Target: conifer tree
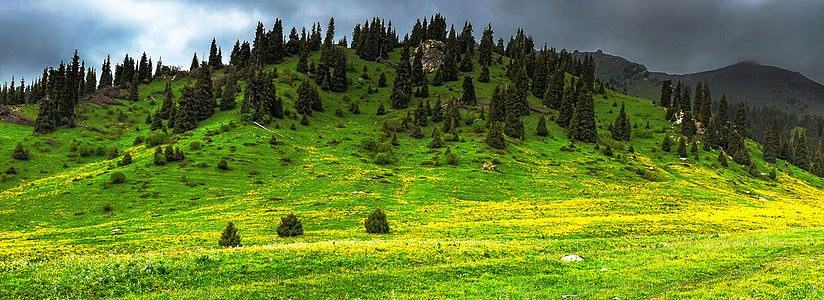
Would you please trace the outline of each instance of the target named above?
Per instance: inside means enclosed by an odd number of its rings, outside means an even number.
[[[199,68],[200,64],[199,59],[198,61],[197,55],[195,52],[190,66],[190,67],[189,71],[191,72]]]
[[[375,211],[373,211],[369,217],[364,223],[365,228],[367,233],[389,233],[390,229],[385,213],[378,207]]]
[[[440,68],[443,82],[449,82],[458,80],[458,72],[455,55],[458,55],[452,51],[447,50],[446,57],[445,55],[444,61]]]
[[[210,51],[209,55],[208,64],[211,68],[216,69],[222,68],[222,63],[221,58],[218,54],[218,48],[216,44],[216,40],[214,37],[210,47]]]
[[[227,73],[226,80],[226,85],[223,90],[223,93],[221,98],[220,107],[221,110],[230,110],[236,107],[236,103],[237,83],[234,72],[234,66],[230,66]]]
[[[304,48],[300,53],[300,54],[296,68],[296,71],[300,73],[305,73],[310,70],[308,70],[308,51]]]
[[[579,140],[585,142],[593,143],[597,142],[597,135],[594,111],[594,102],[592,96],[586,91],[579,96],[573,117],[570,122],[569,134],[570,138]]]
[[[195,95],[194,97],[196,106],[197,120],[199,121],[207,119],[213,115],[216,104],[213,92],[211,73],[211,68],[206,65],[202,65],[198,73],[198,78],[195,87]]]
[[[683,158],[687,157],[686,140],[686,138],[685,137],[681,137],[679,140],[679,146],[677,150],[677,155],[678,153],[679,157]]]
[[[160,130],[163,126],[162,119],[159,115],[159,112],[157,112],[151,122],[150,129],[150,131]]]
[[[432,134],[432,140],[427,146],[427,147],[432,149],[436,148],[440,148],[444,147],[444,143],[441,137],[441,133],[439,128],[436,125],[435,127]]]
[[[746,127],[747,123],[747,119],[746,108],[743,101],[738,104],[735,118],[735,122],[733,128],[737,131],[744,137],[748,137],[749,135]]]
[[[386,114],[386,112],[382,101],[381,103],[380,101],[379,106],[377,109],[376,115],[381,116]]]
[[[412,85],[416,86],[420,86],[424,84],[425,76],[426,76],[423,67],[422,61],[423,51],[415,51],[413,61],[411,67],[411,81]]]
[[[466,105],[471,106],[476,104],[475,90],[472,78],[467,74],[463,79],[463,94],[461,100],[462,104]]]
[[[659,103],[661,107],[668,108],[670,106],[673,89],[672,91],[672,80],[668,79],[664,80],[663,80],[661,88],[661,96],[660,101]]]
[[[240,246],[241,238],[238,233],[238,229],[234,226],[233,222],[229,222],[222,232],[221,237],[219,241],[219,247],[235,247]]]
[[[488,83],[490,82],[490,77],[489,70],[488,66],[484,65],[482,66],[482,70],[478,79],[479,82]]]
[[[564,90],[564,94],[562,102],[559,109],[559,114],[556,122],[560,127],[569,129],[572,118],[575,111],[575,107],[578,102],[573,92],[573,88],[569,87]]]
[[[514,138],[521,139],[525,138],[523,121],[522,123],[521,118],[520,100],[516,97],[510,96],[507,99],[506,118],[504,130],[507,136]],[[504,92],[508,94],[506,91],[512,91],[508,86]]]
[[[304,79],[298,87],[297,90],[298,97],[295,103],[295,109],[298,114],[308,115],[312,115],[312,106],[315,101],[315,97],[318,95],[317,88],[312,85],[308,80]]]
[[[387,86],[385,73],[382,72],[380,75],[378,82],[378,87],[380,88],[385,87]]]
[[[37,117],[35,120],[34,131],[38,133],[45,134],[54,131],[56,127],[55,120],[56,109],[54,101],[48,96],[39,101],[40,104]]]
[[[728,166],[727,157],[726,153],[723,151],[719,151],[719,155],[717,159],[720,165],[724,167],[726,167]]]
[[[336,55],[335,56],[335,68],[334,70],[330,88],[334,92],[345,92],[348,87],[348,80],[346,74],[346,62],[347,58],[344,51],[334,47]]]
[[[102,65],[101,70],[101,75],[100,80],[98,86],[98,90],[106,87],[112,86],[113,78],[111,68],[111,61],[110,56],[107,56]]]
[[[562,69],[558,69],[552,74],[548,80],[547,87],[545,91],[544,95],[542,95],[542,100],[544,105],[552,109],[557,109],[561,106],[564,99],[564,83],[565,73]]]
[[[171,108],[175,105],[173,97],[173,93],[171,87],[171,81],[167,81],[165,85],[164,94],[164,99],[160,109],[158,115],[162,119],[168,119],[170,116]]]
[[[495,121],[495,122],[490,129],[485,139],[485,143],[490,147],[497,149],[504,149],[506,146],[506,142],[504,136],[502,127],[499,121]]]
[[[443,121],[444,116],[442,104],[439,98],[432,109],[431,114],[432,119],[431,117],[432,122],[439,122]]]
[[[179,100],[180,107],[177,111],[174,120],[174,133],[182,133],[193,129],[197,127],[198,118],[197,117],[197,106],[195,98],[195,88],[187,84],[181,90],[181,96]],[[172,123],[170,119],[170,123]]]
[[[459,70],[462,72],[472,72],[474,69],[474,64],[472,59],[472,55],[469,51],[464,54],[463,60],[462,58],[461,63]]]
[[[536,131],[536,135],[539,136],[548,136],[548,132],[545,118],[542,114],[538,122]]]
[[[794,159],[793,164],[801,169],[806,170],[810,170],[810,163],[808,149],[807,145],[806,132],[801,132],[798,137],[796,144],[796,148],[794,154]]]
[[[764,160],[769,163],[775,163],[777,155],[780,150],[780,138],[778,134],[778,127],[777,120],[774,120],[772,124],[768,127],[764,137],[763,148],[763,152]]]
[[[139,83],[139,78],[136,76],[134,76],[133,81],[132,79],[131,86],[129,92],[129,99],[131,102],[135,102],[139,101],[139,89],[138,91]]]
[[[16,145],[14,150],[12,152],[12,158],[16,160],[28,160],[29,158],[29,153],[28,149],[24,149],[21,142],[19,140]]]
[[[118,163],[119,166],[123,166],[128,165],[132,163],[132,157],[130,153],[128,152],[126,152]]]
[[[626,104],[622,103],[621,109],[613,125],[612,129],[612,133],[613,139],[620,141],[626,141],[630,140],[631,136],[631,132],[632,128],[626,116],[625,109],[625,105]]]
[[[697,130],[695,122],[690,111],[686,111],[682,119],[681,126],[681,132],[684,136],[691,137],[695,135]]]
[[[493,39],[493,31],[490,23],[485,29],[484,29],[479,47],[479,56],[478,63],[481,65],[486,67],[492,65],[492,54],[495,46]]]
[[[661,145],[661,150],[664,152],[670,152],[671,150],[671,141],[668,134],[664,133],[664,138]]]
[[[287,237],[303,235],[303,229],[302,222],[293,214],[295,213],[291,213],[286,216],[281,218],[281,222],[277,228],[277,232],[280,237]]]

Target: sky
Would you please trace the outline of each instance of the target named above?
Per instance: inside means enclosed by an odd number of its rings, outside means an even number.
[[[257,22],[262,22],[270,30],[276,17],[283,19],[285,35],[293,27],[311,27],[312,22],[320,22],[325,30],[330,17],[336,20],[336,40],[346,35],[350,41],[353,26],[376,16],[392,21],[401,37],[410,30],[416,19],[427,17],[439,12],[460,31],[465,21],[472,22],[478,41],[484,27],[491,22],[496,40],[502,36],[506,42],[520,27],[532,35],[537,48],[544,44],[561,49],[588,51],[600,50],[643,64],[653,71],[681,74],[715,69],[749,59],[799,72],[820,83],[824,82],[824,1],[768,0],[683,0],[643,1],[639,0],[513,1],[494,0],[418,1],[273,1],[227,0],[200,1],[186,0],[152,1],[122,0],[58,0],[28,1],[0,0],[0,82],[38,77],[44,68],[68,61],[76,48],[86,65],[98,69],[107,55],[111,55],[113,64],[122,61],[124,54],[139,57],[144,51],[155,63],[162,58],[163,65],[189,66],[194,52],[201,59],[207,58],[212,37],[222,46],[225,63],[236,40],[252,40]]]

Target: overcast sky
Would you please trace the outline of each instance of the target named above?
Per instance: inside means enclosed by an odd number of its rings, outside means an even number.
[[[195,51],[202,60],[208,52],[210,42],[214,36],[222,47],[225,63],[236,39],[251,41],[258,20],[270,30],[275,18],[284,19],[285,35],[291,27],[311,27],[312,22],[319,20],[325,29],[330,16],[336,19],[336,40],[347,34],[350,41],[353,26],[377,15],[391,21],[402,37],[418,19],[440,11],[459,31],[466,19],[473,23],[478,41],[485,23],[492,23],[496,41],[500,36],[507,40],[520,26],[533,36],[537,47],[545,43],[560,49],[594,51],[599,49],[646,65],[650,70],[681,74],[714,69],[745,60],[752,60],[797,71],[819,82],[824,82],[824,1],[721,0],[657,1],[624,0],[618,1],[514,1],[481,0],[461,1],[248,1],[212,1],[60,0],[26,1],[0,0],[0,82],[10,81],[12,75],[29,79],[41,75],[43,67],[58,65],[62,59],[68,61],[76,48],[87,66],[98,68],[107,54],[111,54],[113,63],[121,61],[126,52],[137,57],[144,51],[156,62],[161,57],[164,64],[188,67]]]

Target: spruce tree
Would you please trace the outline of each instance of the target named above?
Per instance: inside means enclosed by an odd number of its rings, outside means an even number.
[[[671,150],[671,141],[668,134],[664,133],[664,138],[661,145],[661,150],[664,152],[670,152]]]
[[[719,155],[717,159],[720,165],[724,167],[726,167],[728,166],[727,157],[726,153],[723,151],[719,151]]]
[[[662,82],[661,91],[660,106],[667,108],[670,106],[673,89],[672,91],[672,80],[668,79],[667,79]]]
[[[548,132],[545,118],[542,114],[538,122],[536,131],[536,135],[539,136],[548,136]]]
[[[226,77],[226,85],[223,90],[223,93],[221,98],[220,107],[221,110],[230,110],[235,108],[236,106],[237,82],[233,71],[234,67],[230,65],[228,73],[230,73]]]
[[[174,124],[174,133],[182,133],[196,128],[198,120],[197,117],[197,104],[196,104],[194,87],[187,84],[181,90],[181,96],[179,100],[180,107],[176,111],[174,122],[172,122],[171,117],[169,123],[175,123]]]
[[[128,96],[129,101],[134,102],[140,101],[139,100],[139,93],[138,89],[139,85],[140,82],[138,77],[136,76],[135,75],[131,83],[131,85],[129,91],[129,98]]]
[[[19,141],[18,141],[12,153],[12,158],[16,160],[28,160],[29,158],[29,153],[28,149],[24,149],[21,142]]]
[[[297,90],[298,97],[294,104],[295,105],[295,109],[298,114],[308,115],[312,115],[312,108],[315,98],[318,94],[316,87],[312,85],[308,79],[304,79],[298,87]]]
[[[478,79],[479,82],[488,83],[490,82],[490,77],[489,70],[488,66],[484,65],[483,64],[482,70]]]
[[[55,102],[48,96],[41,99],[37,117],[35,120],[34,128],[34,132],[43,134],[50,133],[56,129],[55,115],[56,113]]]
[[[291,213],[286,216],[281,218],[281,222],[277,228],[277,234],[281,237],[287,237],[303,235],[303,229],[302,222],[293,214],[295,213]]]
[[[441,73],[443,82],[449,82],[458,80],[458,72],[455,55],[454,51],[447,50],[447,52],[443,63],[440,68],[442,69]]]
[[[626,104],[622,103],[621,109],[613,124],[612,133],[613,139],[620,141],[626,141],[630,140],[632,127],[626,116],[625,109],[625,105]]]
[[[485,143],[490,147],[497,149],[503,149],[506,147],[506,143],[502,127],[499,121],[495,121],[495,122],[490,129],[485,139]]]
[[[585,142],[593,143],[597,142],[597,135],[594,111],[594,102],[592,97],[589,93],[585,91],[579,97],[578,103],[577,103],[573,117],[570,122],[569,134],[570,138],[579,140]]]
[[[679,146],[677,150],[677,152],[678,156],[682,158],[686,158],[687,156],[686,142],[686,138],[685,137],[681,137],[679,140]]]
[[[437,148],[441,148],[445,145],[441,137],[441,133],[440,129],[436,126],[435,127],[432,134],[432,138],[431,142],[427,145],[427,147],[433,149]]]
[[[335,56],[335,68],[334,70],[330,88],[334,92],[342,93],[347,91],[348,86],[348,80],[346,74],[346,64],[347,58],[344,51],[334,47],[336,55]]]
[[[156,113],[155,113],[154,117],[151,122],[150,129],[150,131],[160,130],[163,126],[162,119],[159,115],[159,112],[158,112]]]
[[[681,132],[684,136],[691,137],[695,135],[697,131],[696,125],[694,120],[690,111],[686,111],[682,119],[681,126]]]
[[[764,137],[763,148],[763,152],[764,160],[769,163],[775,163],[777,155],[780,150],[780,138],[778,134],[778,127],[777,120],[774,120],[772,124],[768,127]]]
[[[128,152],[126,152],[118,163],[119,166],[123,166],[128,165],[132,163],[132,157],[130,153]]]
[[[556,122],[560,127],[569,129],[572,118],[575,111],[575,107],[578,102],[573,92],[573,87],[565,88],[563,99],[563,101],[560,106],[558,118],[557,117]]]
[[[565,72],[558,68],[549,78],[545,92],[542,96],[543,104],[549,108],[553,109],[557,109],[561,106],[564,99],[564,86]]]
[[[380,88],[385,87],[387,86],[385,73],[382,72],[379,77],[378,83],[378,87]]]
[[[390,229],[385,213],[379,208],[375,209],[364,223],[365,228],[367,233],[389,233]]]
[[[195,101],[197,116],[197,120],[200,121],[207,119],[213,115],[216,104],[213,92],[211,73],[211,68],[206,65],[202,65],[198,73],[198,78],[195,87]]]
[[[235,247],[240,246],[241,238],[238,233],[238,229],[234,226],[233,222],[229,222],[224,229],[221,235],[219,242],[219,247]]]
[[[808,149],[807,145],[806,132],[803,132],[799,134],[796,144],[796,148],[794,154],[794,159],[793,164],[799,168],[805,170],[810,170],[810,163]]]
[[[463,79],[463,94],[461,100],[462,104],[469,106],[472,106],[476,104],[476,97],[475,90],[472,78],[467,74]]]
[[[163,119],[169,119],[172,108],[175,105],[173,96],[173,92],[171,88],[171,81],[167,81],[165,85],[164,94],[163,92],[164,97],[163,102],[159,111],[159,116]]]

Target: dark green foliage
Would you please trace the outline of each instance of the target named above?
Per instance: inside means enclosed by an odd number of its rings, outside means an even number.
[[[322,111],[322,107],[320,95],[315,86],[308,80],[303,80],[297,89],[298,98],[295,102],[295,109],[298,114],[311,115],[313,110]]]
[[[587,92],[583,92],[579,97],[578,102],[575,108],[575,112],[572,119],[570,120],[569,133],[570,138],[586,142],[593,143],[597,142],[597,135],[594,111],[594,102],[592,96]]]
[[[451,147],[447,147],[447,148],[444,154],[445,159],[445,163],[448,165],[457,165],[459,164],[459,160],[456,154],[451,151]]]
[[[164,99],[160,109],[158,113],[161,119],[169,119],[174,109],[175,108],[172,107],[176,105],[174,101],[174,96],[173,92],[171,88],[171,81],[167,81],[165,85],[164,94]]]
[[[772,168],[769,174],[769,177],[774,180],[775,178],[776,180],[777,174],[776,169]]]
[[[482,70],[478,79],[479,82],[488,83],[490,82],[490,78],[489,69],[487,65],[483,65]]]
[[[130,153],[128,152],[126,152],[123,156],[123,157],[118,163],[119,166],[123,166],[128,165],[132,163],[132,157]]]
[[[364,223],[365,228],[367,233],[389,233],[390,229],[385,213],[379,208],[375,209]]]
[[[679,140],[679,146],[677,150],[677,153],[679,157],[683,158],[687,157],[686,139],[685,137],[681,137]]]
[[[112,210],[111,204],[109,202],[105,202],[102,208],[104,209],[102,210],[108,212]]]
[[[296,67],[296,71],[300,73],[305,73],[309,71],[308,66],[308,51],[305,49],[303,49],[300,54],[298,62]]]
[[[112,146],[108,148],[106,153],[108,161],[109,160],[116,158],[118,156],[119,156],[117,147],[116,146]]]
[[[385,73],[382,72],[380,75],[378,82],[378,87],[381,88],[386,87],[387,85]]]
[[[379,107],[377,109],[376,115],[381,116],[386,114],[385,108],[384,107],[383,102],[380,102]]]
[[[443,70],[444,69],[440,68],[436,70],[431,84],[433,85],[431,86],[442,86],[444,81],[443,80]]]
[[[504,96],[500,86],[496,86],[493,91],[491,97],[489,108],[489,119],[487,124],[491,126],[495,124],[495,122],[504,122],[507,115],[506,112],[506,106]]]
[[[416,139],[421,139],[425,136],[420,126],[416,124],[414,124],[412,128],[412,133],[411,131],[410,136]]]
[[[764,139],[763,144],[763,152],[764,160],[769,163],[775,163],[780,150],[781,145],[780,138],[778,134],[778,125],[776,120],[767,128]]]
[[[752,176],[756,177],[759,176],[759,171],[755,163],[751,161],[748,167],[748,173]]]
[[[277,228],[277,234],[281,237],[287,237],[303,235],[303,228],[302,223],[297,217],[294,213],[290,213],[290,214],[281,218],[281,222]]]
[[[158,112],[152,120],[150,126],[150,131],[153,131],[162,129],[163,125],[161,117],[159,116],[159,112]]]
[[[463,91],[461,102],[465,105],[476,105],[476,97],[475,90],[472,78],[468,75],[463,78],[463,85],[462,83]]]
[[[613,155],[613,152],[610,145],[606,145],[603,150],[602,153],[607,156],[610,157],[614,156]]]
[[[544,136],[542,137],[548,136],[548,131],[546,123],[545,116],[541,115],[538,122],[536,130],[536,135],[539,136]]]
[[[738,103],[733,129],[737,131],[743,138],[750,137],[746,128],[747,122],[747,113],[745,105],[743,101]]]
[[[613,122],[612,133],[613,139],[620,141],[629,141],[631,137],[631,132],[632,128],[630,123],[626,115],[625,110],[625,105],[623,102],[619,113],[616,117],[614,124]]]
[[[691,137],[695,135],[697,131],[697,129],[696,124],[691,112],[690,111],[686,111],[682,119],[681,126],[681,132],[684,136]]]
[[[195,88],[187,84],[181,90],[181,96],[178,101],[180,105],[179,110],[178,108],[174,120],[174,133],[182,133],[196,128],[198,120],[197,117],[197,104],[195,98]]]
[[[559,109],[559,114],[556,123],[561,127],[569,129],[570,127],[570,123],[573,117],[578,100],[574,93],[571,87],[564,90],[563,100]]]
[[[489,131],[485,139],[485,143],[490,147],[497,149],[504,149],[506,146],[506,142],[504,136],[502,127],[500,122],[496,121],[492,126]]]
[[[222,58],[222,54],[219,50],[216,44],[216,40],[214,37],[213,40],[211,44],[209,56],[208,60],[208,64],[211,68],[216,69],[222,68],[223,67]]]
[[[824,157],[821,151],[818,151],[814,160],[811,167],[810,172],[816,176],[820,177],[824,177]]]
[[[234,226],[233,222],[229,222],[226,226],[221,235],[219,242],[219,247],[235,247],[240,246],[241,238],[238,233],[238,229]]]
[[[562,106],[564,98],[564,84],[565,72],[559,69],[552,74],[547,83],[547,88],[546,86],[545,92],[542,96],[542,100],[544,105],[552,109],[558,109]]]
[[[359,106],[359,104],[357,100],[352,100],[349,104],[348,110],[352,113],[355,114],[360,114],[361,112]]]
[[[663,80],[661,88],[661,97],[659,101],[660,106],[664,107],[666,108],[670,106],[673,91],[672,88],[672,80],[668,79],[664,80]]]
[[[10,165],[5,171],[5,174],[17,174],[16,167],[15,169],[14,165]]]
[[[122,172],[116,171],[118,172],[113,172],[110,176],[111,183],[114,184],[120,184],[124,182],[125,182],[126,177],[125,176]]]
[[[793,164],[799,168],[808,171],[810,168],[810,162],[808,149],[807,144],[806,134],[807,133],[803,132],[799,134],[796,144],[796,148],[794,153],[794,157]]]
[[[728,166],[727,157],[726,153],[724,151],[720,151],[717,159],[720,165],[724,167],[726,167]]]
[[[197,120],[200,121],[207,119],[213,115],[216,104],[213,92],[212,81],[211,77],[212,71],[210,66],[203,65],[198,72],[198,78],[194,90],[194,101]]]
[[[139,78],[135,75],[131,83],[131,85],[129,91],[128,100],[132,102],[136,102],[139,101],[139,92],[138,88],[140,83]]]
[[[441,137],[441,133],[440,129],[436,126],[435,127],[432,134],[432,138],[431,142],[426,146],[429,148],[441,148],[445,145]]]
[[[180,147],[174,147],[171,145],[169,145],[165,148],[164,155],[166,158],[166,162],[170,162],[181,161],[185,158],[185,154],[178,148]]]
[[[693,140],[691,144],[690,153],[694,155],[696,155],[699,153],[698,142],[695,140]]]
[[[444,82],[449,82],[458,80],[458,71],[456,63],[456,56],[457,54],[453,51],[447,50],[443,63],[440,68],[442,78],[440,79]]]
[[[344,51],[339,48],[335,46],[332,46],[334,50],[335,56],[334,54],[335,60],[334,71],[332,75],[332,79],[330,85],[330,91],[341,93],[346,91],[348,87],[348,80],[346,74],[346,65],[347,57]]]
[[[461,64],[459,70],[462,72],[472,72],[474,68],[474,64],[472,58],[472,53],[468,52],[466,53],[465,53],[462,60],[461,59]]]
[[[402,88],[397,87],[394,88],[390,97],[390,106],[395,109],[402,109],[407,108],[408,104],[410,100],[410,95],[404,92]]]
[[[309,120],[307,116],[306,115],[302,115],[302,117],[300,121],[301,125],[306,126],[310,125],[309,124]]]
[[[162,147],[157,147],[154,154],[153,159],[154,164],[159,166],[163,166],[167,163],[167,159],[165,155],[163,154]]]
[[[493,39],[493,31],[490,23],[484,30],[482,36],[479,47],[479,56],[478,61],[480,65],[485,66],[490,66],[492,63],[492,54],[495,46]]]
[[[225,158],[223,159],[221,159],[217,165],[217,168],[221,170],[227,170],[229,169],[228,164]]]
[[[225,77],[226,83],[221,97],[220,108],[222,110],[230,110],[235,108],[236,106],[237,82],[235,75],[234,67],[230,67],[227,72],[228,75]]]
[[[147,114],[147,116],[144,122],[146,124],[152,124],[152,118],[151,114]]]
[[[21,142],[18,141],[12,153],[12,158],[16,160],[28,160],[29,158],[29,153],[28,149],[24,149]]]
[[[664,133],[664,138],[661,145],[661,150],[665,152],[670,152],[671,150],[671,141],[668,134]]]
[[[54,101],[48,96],[40,100],[40,104],[38,113],[37,117],[35,121],[34,130],[37,133],[45,134],[54,131],[56,127],[55,119],[56,109]]]

